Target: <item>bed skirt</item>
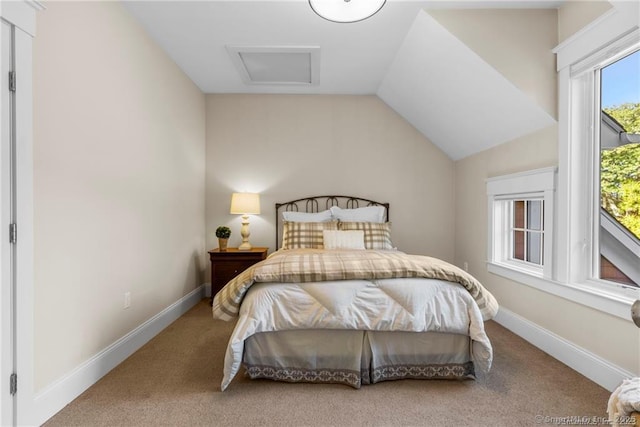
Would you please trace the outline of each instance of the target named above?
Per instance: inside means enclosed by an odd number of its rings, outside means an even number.
[[[243,360],[247,375],[253,379],[262,378],[287,382],[332,383],[344,384],[355,388],[383,381],[403,379],[475,379],[475,374],[472,359],[472,347],[470,338],[466,335],[429,332],[420,333],[410,332],[359,331],[347,330],[292,330],[286,331],[258,333],[246,339]]]

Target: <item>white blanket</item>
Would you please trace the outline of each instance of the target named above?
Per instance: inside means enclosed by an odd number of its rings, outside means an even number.
[[[230,281],[214,298],[212,312],[215,319],[230,320],[239,314],[240,305],[246,293],[254,283],[300,283],[342,280],[377,280],[395,278],[414,278],[437,279],[460,284],[469,292],[476,302],[485,320],[493,318],[497,313],[499,307],[494,297],[472,276],[455,266],[437,258],[418,255],[412,255],[393,250],[334,250],[312,249],[295,249],[291,250],[281,250],[249,268]]]
[[[633,412],[640,412],[640,377],[636,378],[626,379],[623,382],[612,394],[609,399],[607,411],[613,427],[624,425],[629,423],[620,421],[622,417],[627,417]]]
[[[475,300],[462,285],[435,279],[413,278],[395,278],[391,279],[295,283],[256,283],[247,292],[240,308],[239,319],[228,344],[221,388],[225,390],[240,368],[244,349],[244,341],[252,335],[261,332],[296,329],[345,329],[383,331],[442,332],[469,335],[473,342],[473,360],[477,369],[484,372],[488,371],[492,362],[492,347],[485,333],[482,315]]]

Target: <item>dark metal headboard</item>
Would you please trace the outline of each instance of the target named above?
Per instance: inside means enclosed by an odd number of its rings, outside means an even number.
[[[276,249],[281,248],[281,237],[278,232],[281,228],[282,220],[281,212],[286,211],[292,211],[313,213],[329,209],[333,206],[336,206],[347,209],[353,209],[362,207],[379,205],[385,207],[385,221],[389,221],[389,203],[383,203],[359,197],[334,195],[326,196],[315,196],[303,198],[282,203],[275,203],[276,213]]]

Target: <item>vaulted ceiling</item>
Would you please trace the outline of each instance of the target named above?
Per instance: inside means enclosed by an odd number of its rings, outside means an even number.
[[[561,1],[443,1],[388,0],[382,10],[370,19],[350,24],[340,24],[327,21],[314,14],[306,0],[270,1],[137,1],[124,3],[152,37],[204,93],[376,94],[449,156],[456,160],[554,124],[553,118],[539,105],[432,17],[428,10],[459,8],[557,8]],[[267,80],[274,75],[295,80],[295,84],[246,83],[251,78]],[[297,72],[313,76],[311,84],[301,83]],[[255,67],[245,73],[242,60]],[[317,61],[307,64],[305,58]],[[297,48],[292,52],[285,48]]]

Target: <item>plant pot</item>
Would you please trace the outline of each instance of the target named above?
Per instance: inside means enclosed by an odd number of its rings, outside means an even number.
[[[228,238],[218,238],[219,248],[220,251],[223,252],[227,250],[228,240]]]

